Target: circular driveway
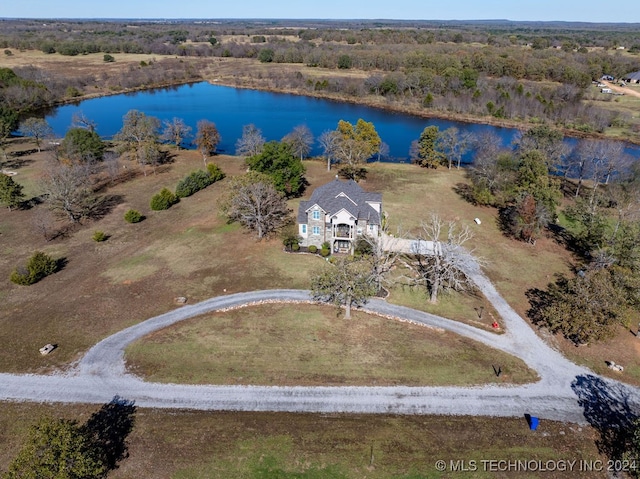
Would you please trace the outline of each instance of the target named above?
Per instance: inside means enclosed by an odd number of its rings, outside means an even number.
[[[599,388],[607,390],[597,393],[597,398],[609,394],[612,401],[620,401],[637,411],[640,400],[638,389],[598,377],[585,368],[575,365],[542,341],[522,318],[508,305],[477,267],[468,273],[502,318],[507,333],[501,335],[409,308],[390,304],[378,299],[369,301],[363,310],[448,330],[518,357],[539,374],[539,381],[525,385],[486,385],[471,387],[293,387],[192,385],[149,383],[126,372],[123,352],[127,345],[153,332],[183,320],[207,313],[264,301],[287,302],[311,302],[310,292],[302,290],[265,290],[215,297],[197,304],[181,307],[128,328],[106,338],[91,348],[74,368],[65,374],[33,375],[0,374],[0,400],[77,403],[106,403],[116,395],[135,401],[140,407],[199,409],[204,410],[271,411],[342,413],[440,414],[487,416],[521,416],[528,414],[544,418],[585,424],[585,399],[596,379]]]

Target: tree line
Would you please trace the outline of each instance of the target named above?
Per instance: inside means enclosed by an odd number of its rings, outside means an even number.
[[[633,123],[629,113],[615,113],[586,101],[588,85],[605,74],[619,77],[640,67],[632,42],[627,26],[593,26],[591,30],[570,27],[553,29],[548,26],[501,26],[452,24],[445,28],[428,23],[392,28],[374,28],[366,22],[359,26],[343,29],[321,22],[312,29],[270,29],[248,22],[224,22],[214,30],[210,25],[185,22],[149,23],[58,21],[36,27],[33,21],[15,21],[0,23],[0,44],[17,49],[39,49],[47,53],[76,54],[104,52],[113,60],[112,53],[123,52],[170,55],[195,58],[198,64],[184,63],[179,59],[144,62],[117,75],[105,77],[106,86],[114,90],[197,80],[210,57],[253,58],[263,62],[296,64],[337,70],[356,69],[369,73],[365,81],[327,74],[323,76],[283,75],[273,68],[261,73],[256,81],[272,83],[274,87],[304,92],[337,94],[355,98],[377,96],[397,104],[405,104],[418,111],[435,111],[448,115],[467,115],[528,122],[549,121],[560,127],[585,132],[602,132],[611,126],[628,127]],[[64,78],[31,66],[16,68],[13,72],[21,81],[10,84],[0,78],[0,97],[7,109],[18,114],[82,95],[82,90],[96,82],[91,76]],[[613,49],[626,43],[625,54]]]

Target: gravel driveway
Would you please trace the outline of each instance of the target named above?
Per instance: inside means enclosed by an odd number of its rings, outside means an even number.
[[[480,342],[523,359],[541,377],[537,383],[517,386],[488,385],[473,387],[286,387],[186,385],[150,383],[125,372],[124,348],[130,343],[152,332],[185,319],[213,311],[264,301],[311,301],[309,292],[302,290],[269,290],[241,293],[213,298],[194,305],[184,306],[121,331],[101,341],[89,350],[73,370],[64,374],[46,375],[24,375],[0,374],[0,400],[77,403],[106,403],[116,395],[135,401],[140,407],[179,408],[206,410],[372,413],[475,415],[480,416],[522,416],[526,413],[544,418],[585,424],[585,393],[595,377],[599,388],[607,390],[594,395],[601,398],[603,393],[614,402],[619,400],[634,411],[640,410],[640,390],[595,376],[592,372],[569,361],[539,338],[524,320],[510,307],[476,265],[472,265],[467,272],[501,316],[506,333],[499,335],[448,319],[374,299],[367,303],[365,310],[444,329]]]

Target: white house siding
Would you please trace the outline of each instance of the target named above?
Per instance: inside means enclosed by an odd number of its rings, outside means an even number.
[[[379,213],[381,213],[381,203],[368,201],[367,204],[368,204]]]

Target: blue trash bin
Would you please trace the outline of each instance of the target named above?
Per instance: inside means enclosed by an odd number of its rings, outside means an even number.
[[[529,425],[531,430],[536,430],[539,424],[539,418],[537,417],[531,416]]]

